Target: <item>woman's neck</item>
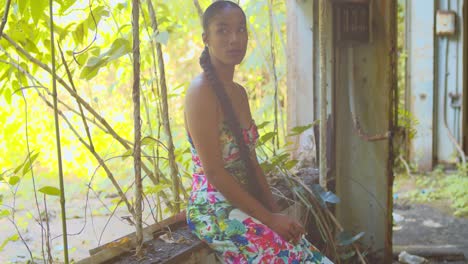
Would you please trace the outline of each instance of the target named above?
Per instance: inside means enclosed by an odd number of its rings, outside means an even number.
[[[212,63],[216,71],[216,73],[220,81],[225,84],[232,84],[234,75],[235,65],[227,65],[217,60],[212,60]]]

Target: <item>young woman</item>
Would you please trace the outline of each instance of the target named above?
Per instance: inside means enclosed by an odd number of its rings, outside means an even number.
[[[252,118],[245,89],[233,81],[235,68],[245,57],[248,39],[245,12],[236,4],[229,1],[216,1],[208,7],[203,16],[203,39],[205,47],[200,59],[200,64],[204,72],[194,79],[187,91],[185,105],[185,116],[186,128],[192,148],[194,167],[192,190],[187,210],[187,220],[189,228],[202,240],[215,250],[219,257],[226,263],[332,263],[303,237],[304,229],[301,224],[289,216],[280,214],[256,157],[255,146],[258,136],[256,125]]]

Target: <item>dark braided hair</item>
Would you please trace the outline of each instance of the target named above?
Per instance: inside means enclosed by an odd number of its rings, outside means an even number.
[[[259,182],[257,178],[253,164],[250,158],[250,151],[244,140],[242,130],[238,119],[235,113],[231,102],[222,83],[217,76],[216,71],[211,61],[208,47],[205,47],[200,58],[200,64],[205,74],[208,79],[213,90],[223,110],[225,120],[234,137],[240,152],[240,157],[246,169],[247,176],[248,192],[266,207],[271,209],[266,202],[262,198],[259,191],[261,190]],[[216,1],[207,8],[203,15],[203,27],[205,34],[207,33],[210,20],[216,14],[218,10],[228,7],[238,8],[242,13],[245,19],[245,14],[239,5],[230,1]]]

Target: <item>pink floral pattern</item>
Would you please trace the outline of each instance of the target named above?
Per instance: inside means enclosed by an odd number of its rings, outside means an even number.
[[[192,146],[192,158],[194,165],[192,189],[187,209],[187,223],[192,232],[214,249],[225,263],[239,264],[260,263],[276,264],[293,263],[332,263],[303,237],[298,245],[294,245],[284,240],[275,232],[257,220],[231,205],[217,189],[210,184],[205,176],[200,160],[189,135],[189,140]],[[245,168],[239,157],[239,150],[231,132],[225,123],[222,123],[219,134],[224,162],[225,169],[242,185],[246,184],[246,173]],[[257,128],[253,120],[250,127],[243,129],[243,138],[251,151],[255,150],[255,145],[259,137]]]

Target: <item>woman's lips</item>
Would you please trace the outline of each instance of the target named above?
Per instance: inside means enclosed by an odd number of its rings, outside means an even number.
[[[237,50],[228,50],[227,52],[229,55],[238,56],[243,54],[243,50],[239,50],[235,49]]]

